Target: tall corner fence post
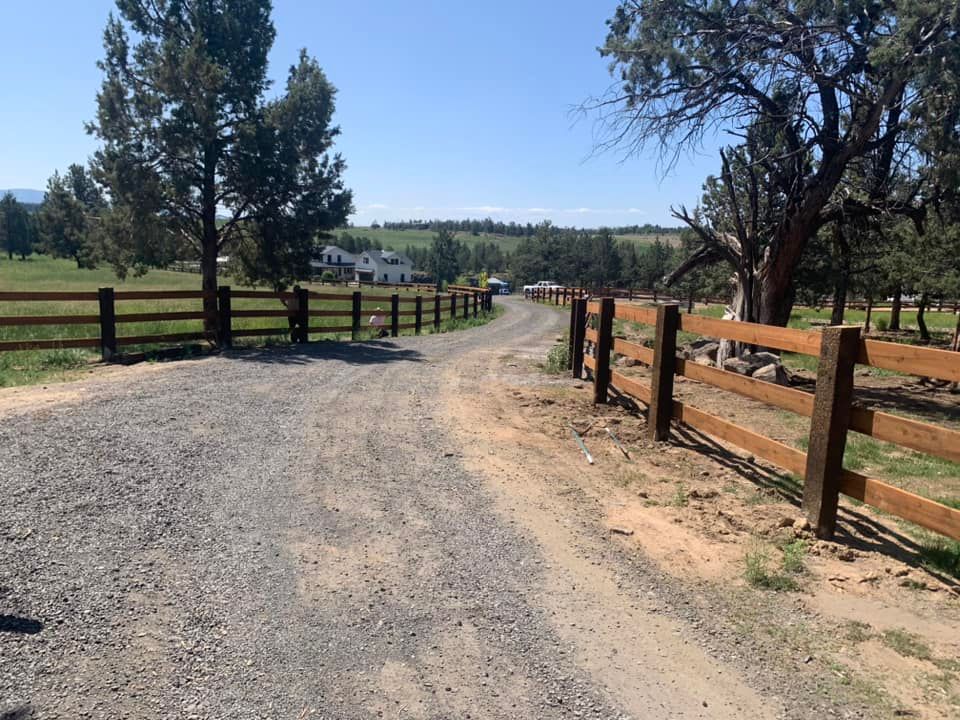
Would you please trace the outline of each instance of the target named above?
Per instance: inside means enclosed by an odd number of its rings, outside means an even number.
[[[296,301],[296,335],[294,342],[303,344],[309,342],[309,289],[297,287],[294,290]]]
[[[824,328],[821,332],[821,344],[803,490],[802,508],[818,537],[827,539],[832,538],[835,530],[842,467],[853,396],[854,371],[859,348],[861,326],[839,326]]]
[[[217,340],[218,346],[222,349],[228,349],[232,348],[232,320],[231,297],[231,290],[230,286],[219,286],[217,292]]]
[[[115,303],[114,288],[98,288],[101,357],[104,362],[111,361],[117,354]]]
[[[415,334],[419,336],[421,334],[422,324],[422,296],[418,293],[415,299]]]
[[[657,319],[651,382],[651,401],[648,418],[648,433],[651,440],[658,441],[666,441],[669,437],[673,406],[673,392],[676,357],[677,334],[679,323],[679,304],[662,304],[657,307]]]
[[[441,323],[441,296],[439,290],[434,297],[434,318],[433,323],[435,332],[439,332]]]
[[[399,294],[395,293],[391,295],[391,337],[397,337],[399,333]]]
[[[352,340],[356,341],[359,338],[361,330],[361,318],[362,294],[360,290],[352,292]]]
[[[570,370],[573,366],[573,360],[576,337],[575,333],[576,319],[576,303],[574,302],[570,308],[568,332],[568,343],[569,343],[567,356],[568,358],[567,369]]]
[[[615,310],[615,299],[610,297],[600,299],[600,311],[598,327],[598,337],[595,352],[595,358],[596,366],[594,374],[594,404],[603,404],[607,403],[607,397],[610,381],[610,356],[612,341],[613,322]]]
[[[574,378],[578,380],[582,378],[583,370],[584,346],[587,314],[586,310],[587,300],[582,298],[578,298],[573,300],[572,312],[574,316],[573,333],[572,372]]]

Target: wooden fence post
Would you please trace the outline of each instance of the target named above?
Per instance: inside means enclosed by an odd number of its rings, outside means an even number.
[[[438,291],[434,298],[434,328],[435,332],[439,332],[441,323],[441,297]]]
[[[572,361],[571,365],[573,377],[578,380],[582,378],[583,372],[584,345],[585,337],[587,312],[586,311],[587,300],[581,298],[577,298],[573,300],[572,312],[574,316],[573,327],[573,338]]]
[[[99,308],[100,336],[101,356],[103,361],[111,361],[117,354],[114,288],[99,288],[98,292]]]
[[[220,286],[217,291],[218,305],[217,325],[218,345],[223,349],[228,349],[232,347],[232,321],[231,298],[231,291],[230,286]]]
[[[455,292],[451,292],[450,316],[451,320],[456,318],[457,306],[457,296]]]
[[[651,402],[648,415],[648,431],[650,439],[663,442],[669,438],[672,413],[674,375],[676,364],[676,344],[679,321],[679,304],[665,304],[657,306],[657,320],[651,383]]]
[[[294,291],[297,303],[295,321],[295,330],[293,342],[302,344],[309,342],[309,291],[304,288],[296,287]]]
[[[359,290],[352,293],[352,338],[355,342],[360,335],[361,327],[361,316],[362,294]]]
[[[610,353],[612,342],[613,319],[615,310],[615,300],[610,297],[600,299],[600,312],[598,328],[598,338],[595,350],[596,367],[594,373],[594,404],[606,404],[610,378]]]
[[[463,319],[465,320],[469,318],[470,294],[465,293],[463,297]]]
[[[397,337],[399,332],[399,294],[395,293],[391,295],[391,337]]]
[[[835,528],[840,482],[853,393],[854,371],[859,348],[860,326],[837,326],[823,329],[821,335],[821,349],[818,366],[816,386],[807,457],[802,507],[817,536],[821,538],[832,538]]]
[[[473,317],[476,318],[478,317],[478,301],[479,297],[477,293],[473,293]]]
[[[422,296],[418,293],[415,299],[415,334],[420,336],[422,327]]]

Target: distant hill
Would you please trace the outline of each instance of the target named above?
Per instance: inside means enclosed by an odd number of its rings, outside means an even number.
[[[18,202],[30,204],[39,204],[43,202],[45,196],[45,192],[40,190],[16,188],[9,189],[0,189],[0,198],[9,192],[12,193]]]

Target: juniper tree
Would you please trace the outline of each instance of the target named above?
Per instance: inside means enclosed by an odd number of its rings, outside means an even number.
[[[143,241],[136,224],[143,223],[158,242],[165,233],[201,261],[202,289],[212,293],[217,287],[217,256],[241,249],[245,276],[280,286],[305,275],[317,233],[342,225],[351,211],[351,193],[343,187],[344,161],[331,150],[340,129],[332,124],[335,90],[315,60],[302,50],[298,61],[289,71],[284,94],[268,100],[267,58],[275,37],[270,0],[117,0],[117,15],[111,15],[104,32],[103,84],[97,98],[97,116],[87,129],[104,141],[93,162],[97,178],[108,189],[115,214],[110,227],[114,242],[137,253],[154,251],[152,244],[137,248]],[[204,309],[213,311],[215,300],[207,299]],[[154,232],[159,221],[163,233]]]
[[[915,0],[899,3],[856,0],[622,0],[609,24],[609,34],[600,53],[609,58],[616,81],[608,96],[593,103],[607,132],[600,145],[636,151],[657,142],[668,163],[716,131],[729,131],[743,138],[759,126],[765,139],[737,160],[731,150],[717,184],[725,199],[731,231],[717,232],[683,209],[677,214],[700,234],[702,245],[685,269],[726,257],[753,285],[742,288],[744,319],[783,325],[788,320],[794,293],[793,275],[810,240],[821,227],[841,219],[895,213],[909,215],[920,228],[928,202],[957,186],[931,171],[955,154],[957,135],[960,13],[957,0]],[[763,181],[755,187],[724,178],[739,171]],[[890,181],[907,177],[906,194],[896,193]],[[863,171],[849,172],[855,163],[863,163]],[[754,204],[749,193],[763,191]],[[764,202],[766,212],[754,212]]]

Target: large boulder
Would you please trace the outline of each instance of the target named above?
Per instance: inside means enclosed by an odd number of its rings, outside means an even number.
[[[789,385],[789,376],[780,363],[771,363],[758,369],[752,373],[752,378],[763,381],[783,385]]]
[[[775,354],[770,352],[762,351],[763,352],[748,353],[743,355],[741,359],[750,364],[756,370],[771,364],[780,364],[780,357]]]
[[[700,341],[690,346],[690,358],[701,364],[710,364],[715,361],[720,347],[718,342],[712,341]]]
[[[749,376],[752,372],[756,370],[751,364],[739,358],[729,358],[723,362],[723,369],[732,372]]]

